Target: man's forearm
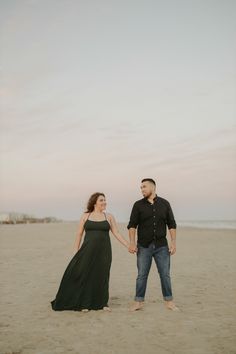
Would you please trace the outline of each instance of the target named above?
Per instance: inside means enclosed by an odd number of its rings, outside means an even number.
[[[169,229],[169,232],[171,239],[172,242],[176,242],[176,229]]]
[[[136,229],[134,228],[130,228],[129,231],[129,236],[130,242],[131,244],[135,244]]]

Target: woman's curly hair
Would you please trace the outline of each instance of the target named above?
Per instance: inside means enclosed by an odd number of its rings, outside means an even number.
[[[105,194],[100,192],[95,192],[97,193],[93,193],[90,197],[87,203],[87,211],[85,212],[90,212],[90,214],[93,210],[94,212],[94,206],[96,203],[99,197],[99,196],[103,196],[105,199]]]

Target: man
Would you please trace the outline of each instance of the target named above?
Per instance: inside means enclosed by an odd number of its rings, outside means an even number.
[[[141,191],[144,197],[134,203],[128,225],[130,242],[129,251],[131,253],[137,252],[137,261],[138,275],[136,281],[136,288],[135,301],[129,310],[134,311],[141,309],[144,303],[147,281],[152,262],[152,258],[154,258],[160,278],[162,292],[166,307],[171,310],[177,311],[179,310],[175,305],[173,301],[170,273],[170,256],[176,253],[176,224],[170,204],[166,199],[157,196],[156,191],[156,184],[154,180],[150,178],[146,178],[141,181]],[[169,246],[166,236],[167,226],[171,239]],[[136,228],[138,228],[137,235],[137,246],[135,240],[136,232]]]

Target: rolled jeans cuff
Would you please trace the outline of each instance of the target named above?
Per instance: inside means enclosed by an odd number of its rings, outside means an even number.
[[[138,302],[140,302],[144,301],[144,297],[139,297],[135,296],[134,300]]]
[[[173,300],[173,296],[165,296],[163,297],[165,301],[172,301]]]

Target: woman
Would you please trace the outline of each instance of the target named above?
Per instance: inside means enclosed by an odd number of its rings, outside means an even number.
[[[68,265],[63,276],[55,299],[51,302],[52,310],[73,310],[86,312],[90,310],[97,310],[101,309],[111,311],[108,305],[109,295],[109,281],[110,269],[112,258],[111,244],[109,234],[109,229],[120,243],[129,249],[129,244],[119,232],[115,219],[112,215],[104,212],[106,208],[106,201],[104,193],[94,193],[90,198],[87,205],[87,211],[80,217],[78,232],[75,243],[75,254]],[[84,229],[85,231],[84,241],[81,247],[80,247]]]

